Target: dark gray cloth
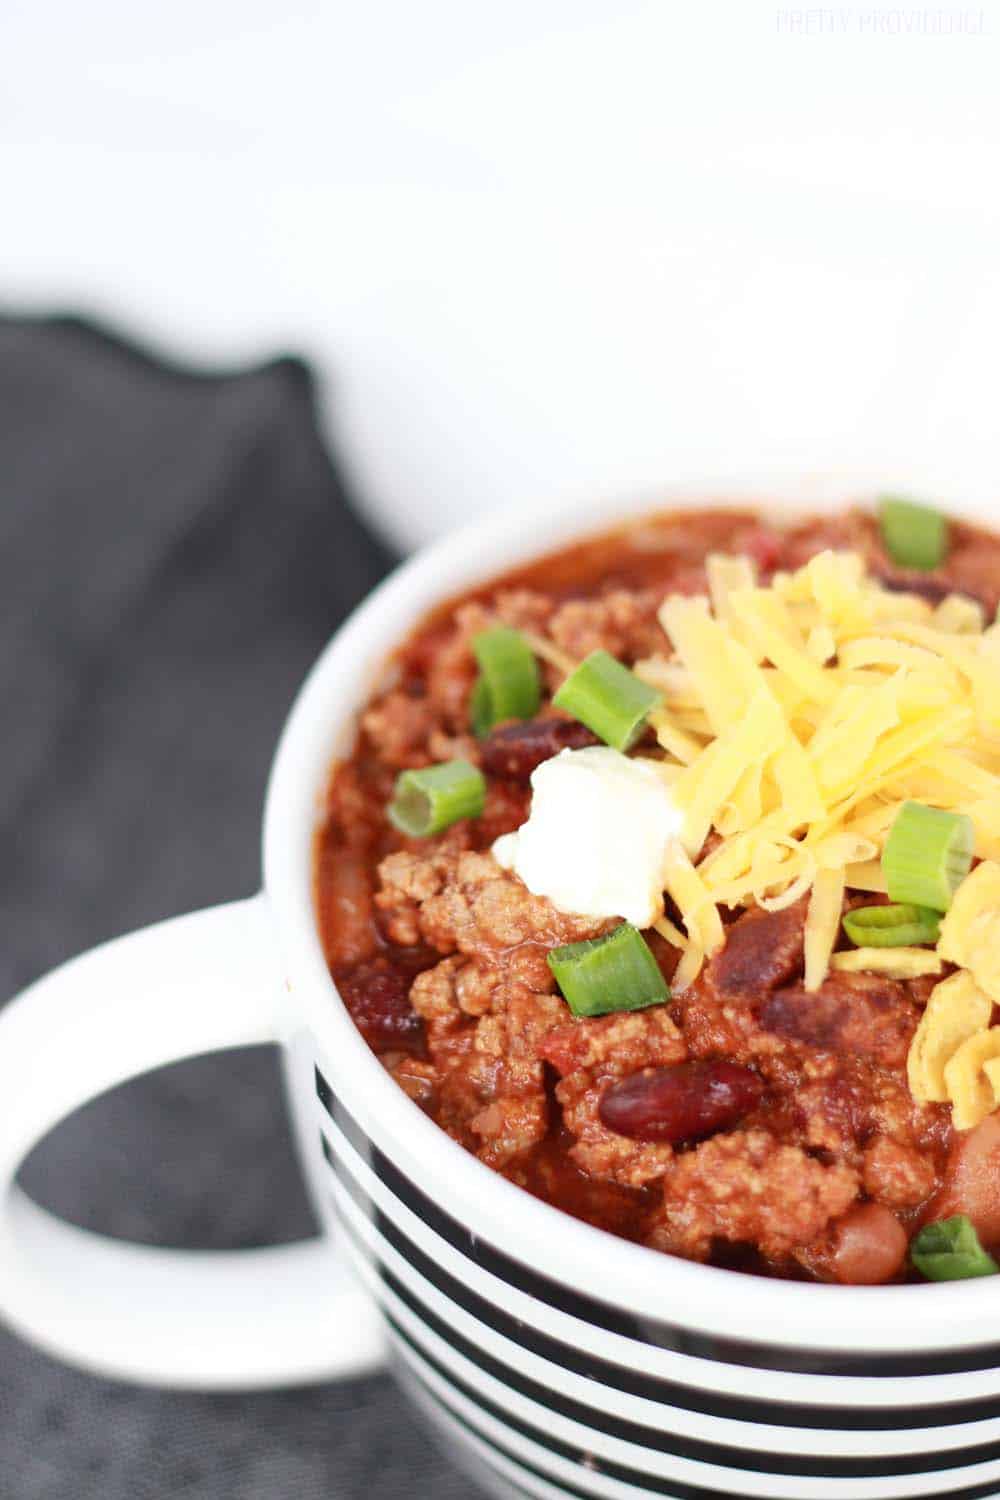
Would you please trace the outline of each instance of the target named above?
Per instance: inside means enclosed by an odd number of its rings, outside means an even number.
[[[278,729],[302,675],[334,627],[392,561],[359,523],[317,434],[310,374],[292,358],[243,372],[199,374],[168,366],[81,322],[0,318],[0,688],[3,704],[0,995],[5,996],[78,949],[164,916],[253,891],[258,881],[259,817],[266,773]],[[438,1455],[387,1378],[282,1393],[207,1397],[131,1388],[64,1368],[0,1330],[0,1497],[4,1500],[320,1500],[470,1497],[470,1486]],[[90,1105],[35,1152],[23,1178],[38,1200],[81,1225],[146,1242],[233,1248],[297,1238],[312,1228],[287,1129],[273,1054],[250,1049],[175,1066]]]

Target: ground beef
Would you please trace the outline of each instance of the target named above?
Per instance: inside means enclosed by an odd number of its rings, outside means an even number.
[[[413,696],[402,690],[395,690],[388,693],[362,716],[361,728],[373,746],[377,746],[380,757],[387,766],[397,769],[425,766],[431,762],[429,740],[437,725],[434,707],[426,698]]]
[[[542,961],[552,947],[597,935],[608,928],[607,922],[560,913],[547,900],[532,895],[515,875],[502,869],[488,853],[439,851],[426,855],[402,851],[387,857],[378,868],[383,887],[374,899],[393,941],[412,944],[421,938],[444,954],[455,950],[474,955],[486,948],[496,950],[515,949],[524,944],[534,945]]]
[[[424,1021],[430,1045],[436,1044],[441,1038],[449,1036],[466,1020],[459,998],[460,981],[464,971],[479,976],[477,967],[456,956],[443,960],[416,978],[408,994],[415,1013]],[[490,1002],[487,995],[482,997],[487,1007]],[[478,990],[480,985],[466,987]]]
[[[437,635],[433,649],[423,657],[410,657],[408,665],[422,664],[424,669],[420,679],[423,690],[443,729],[450,734],[464,734],[469,726],[468,704],[477,669],[472,643],[476,634],[501,624],[545,632],[554,605],[545,595],[529,590],[501,590],[489,604],[477,601],[459,605],[454,611],[452,627],[443,637]]]
[[[904,1075],[908,1046],[934,978],[900,983],[870,975],[831,974],[815,994],[802,986],[804,901],[775,914],[758,909],[726,914],[726,943],[683,995],[644,1011],[576,1020],[556,990],[546,957],[554,946],[597,936],[615,925],[560,912],[496,864],[489,851],[494,838],[523,824],[530,808],[530,773],[546,755],[593,738],[551,706],[565,666],[600,647],[628,664],[664,648],[656,612],[667,593],[706,593],[706,553],[719,550],[750,555],[762,577],[798,567],[825,547],[855,549],[890,588],[915,588],[933,603],[955,590],[979,600],[990,617],[1000,600],[1000,541],[956,522],[946,562],[928,574],[901,570],[884,554],[876,521],[856,510],[779,530],[748,512],[657,519],[572,548],[441,607],[405,641],[362,719],[357,749],[333,776],[316,865],[317,907],[328,960],[350,1014],[402,1089],[461,1144],[523,1187],[583,1219],[674,1254],[835,1281],[883,1280],[904,1275],[906,1237],[925,1217],[968,1211],[989,1243],[1000,1243],[1000,1125],[994,1116],[966,1137],[955,1138],[946,1106],[916,1104]],[[752,1083],[741,1119],[670,1144],[619,1135],[600,1119],[601,1099],[617,1084],[690,1064],[689,1072],[736,1065]],[[556,649],[541,658],[542,700],[536,720],[498,730],[484,744],[470,733],[469,700],[477,672],[472,639],[497,623],[529,630]],[[398,771],[458,757],[481,767],[488,783],[484,813],[426,841],[405,838],[384,817]],[[678,954],[651,933],[649,945],[668,980]]]
[[[702,973],[696,983],[674,1001],[672,1012],[679,1022],[690,1054],[697,1058],[727,1057],[744,1064],[764,1065],[769,1057],[778,1060],[797,1057],[796,1051],[780,1038],[762,1031],[750,996],[745,992],[733,997],[719,996],[710,967]]]
[[[546,967],[522,955],[521,963],[506,965],[488,956],[473,959],[454,954],[416,977],[410,993],[413,1009],[425,1026],[427,1050],[438,1068],[453,1130],[491,1166],[501,1166],[539,1142],[548,1132],[549,1116],[541,1052],[546,1035],[566,1022],[568,1011]]]
[[[456,611],[454,631],[431,657],[425,680],[425,691],[444,731],[451,733],[465,733],[469,724],[468,704],[477,669],[471,643],[474,635],[496,623],[496,617],[480,604],[471,604]]]
[[[910,1208],[918,1206],[930,1196],[936,1184],[935,1164],[913,1145],[906,1145],[890,1136],[878,1134],[865,1151],[863,1163],[863,1185],[869,1197],[891,1208]]]
[[[633,661],[662,649],[663,637],[657,618],[657,611],[666,591],[645,590],[637,592],[616,590],[598,599],[571,601],[557,610],[549,622],[549,632],[553,641],[573,659],[579,661],[595,650],[603,649],[621,660]]]
[[[668,1144],[643,1142],[612,1132],[599,1119],[600,1098],[612,1083],[647,1066],[662,1066],[685,1060],[686,1048],[678,1028],[664,1008],[569,1022],[547,1034],[540,1053],[561,1075],[555,1094],[562,1108],[563,1121],[575,1140],[569,1156],[590,1175],[636,1188],[662,1175],[673,1155]]]
[[[493,1014],[480,1020],[476,1027],[471,1075],[476,1081],[485,1104],[470,1121],[470,1129],[480,1142],[478,1153],[489,1165],[501,1166],[540,1141],[547,1133],[549,1122],[543,1066],[539,1054],[545,1035],[565,1020],[567,1009],[558,995],[534,993],[514,983],[499,990],[500,1003]]]
[[[947,1110],[938,1105],[921,1105],[912,1099],[903,1072],[882,1068],[863,1058],[813,1052],[809,1049],[798,1048],[797,1067],[792,1070],[798,1081],[787,1097],[787,1110],[794,1134],[810,1148],[842,1157],[860,1169],[865,1151],[879,1135],[916,1152],[937,1170],[943,1161],[944,1143],[951,1137]]]
[[[696,1259],[706,1259],[715,1239],[755,1244],[765,1256],[778,1261],[818,1238],[855,1200],[860,1186],[856,1172],[841,1164],[825,1165],[806,1154],[800,1147],[780,1143],[765,1129],[751,1129],[713,1137],[676,1159],[664,1180],[663,1212],[648,1241],[656,1247]]]

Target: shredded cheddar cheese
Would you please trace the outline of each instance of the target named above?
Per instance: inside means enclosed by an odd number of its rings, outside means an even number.
[[[747,653],[724,623],[710,617],[703,600],[676,597],[666,600],[660,612],[660,621],[672,641],[679,660],[686,668],[693,686],[696,705],[701,707],[714,735],[722,734],[729,726],[738,725],[747,701],[749,684],[746,668],[754,664],[745,660]]]
[[[707,558],[706,568],[712,608],[717,619],[730,627],[734,620],[731,597],[735,591],[756,587],[756,572],[752,560],[744,556],[733,556],[721,554],[712,554]]]
[[[933,623],[938,628],[952,633],[976,635],[982,634],[984,627],[984,614],[982,605],[978,602],[960,594],[953,593],[946,596],[934,611]]]
[[[683,765],[690,765],[698,758],[704,747],[704,743],[679,725],[666,710],[659,710],[650,715],[650,721],[661,747]]]
[[[884,947],[880,948],[862,947],[832,954],[829,967],[838,972],[859,972],[878,973],[890,978],[901,980],[941,973],[943,965],[940,956],[931,949],[903,946],[898,948]]]
[[[688,940],[669,918],[662,916],[653,924],[653,928],[672,946],[683,951],[688,945]]]
[[[879,859],[848,864],[845,869],[847,888],[868,893],[887,894],[887,879]]]
[[[821,869],[816,872],[805,927],[805,987],[808,992],[818,990],[827,974],[830,958],[840,925],[845,887],[844,871],[842,867]]]
[[[692,940],[687,946],[671,981],[672,990],[679,994],[687,990],[697,977],[704,962],[704,952],[696,941]]]
[[[717,907],[697,870],[693,866],[680,844],[674,843],[668,854],[666,888],[681,912],[689,937],[704,953],[711,955],[723,946],[724,931]]]
[[[1000,626],[986,627],[978,604],[953,594],[934,608],[917,595],[890,591],[868,575],[861,556],[828,550],[762,588],[748,558],[713,555],[707,560],[708,597],[669,596],[660,608],[664,648],[634,665],[636,673],[664,696],[651,721],[684,821],[667,888],[679,910],[687,934],[678,987],[691,982],[725,936],[719,909],[755,903],[774,911],[807,895],[806,985],[815,990],[832,967],[910,976],[940,973],[942,960],[969,968],[979,992],[1000,1001]],[[975,828],[977,857],[995,863],[996,878],[982,875],[966,896],[960,891],[937,953],[908,949],[894,957],[836,955],[844,890],[885,892],[880,854],[901,802],[911,798],[969,815]],[[941,1070],[933,1097],[947,1098]]]

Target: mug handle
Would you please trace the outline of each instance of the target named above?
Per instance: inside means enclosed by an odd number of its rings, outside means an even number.
[[[359,1375],[383,1362],[383,1339],[374,1305],[322,1237],[285,1247],[219,1252],[151,1248],[103,1237],[69,1225],[36,1205],[14,1182],[19,1167],[31,1148],[64,1116],[112,1086],[168,1062],[230,1047],[281,1041],[283,982],[263,895],[169,920],[93,949],[35,982],[0,1015],[0,1316],[23,1335],[59,1357],[111,1376],[172,1387],[211,1389],[249,1389]]]

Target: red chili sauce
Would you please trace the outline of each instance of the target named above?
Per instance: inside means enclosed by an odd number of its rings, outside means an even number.
[[[549,754],[595,742],[588,732],[550,706],[559,671],[542,663],[547,686],[536,721],[508,726],[477,742],[469,729],[469,699],[476,672],[470,638],[498,621],[533,633],[576,661],[602,647],[627,665],[665,646],[656,611],[667,593],[706,593],[705,557],[713,552],[750,555],[763,581],[829,547],[858,551],[889,588],[915,590],[933,602],[956,590],[980,600],[992,619],[1000,597],[1000,540],[954,523],[949,554],[939,569],[916,573],[893,566],[872,517],[855,510],[778,529],[745,510],[719,510],[643,519],[538,560],[440,606],[398,647],[388,680],[363,712],[354,753],[333,768],[326,819],[316,842],[316,906],[331,974],[362,1035],[401,1088],[454,1139],[527,1191],[582,1220],[667,1252],[762,1273],[848,1282],[904,1280],[908,1238],[927,1217],[978,1205],[981,1220],[992,1209],[1000,1239],[1000,1125],[992,1117],[964,1141],[955,1141],[946,1107],[916,1103],[907,1088],[906,1053],[933,980],[894,981],[874,974],[834,973],[811,995],[802,985],[804,901],[782,912],[729,911],[726,944],[684,994],[648,1010],[575,1020],[556,988],[545,959],[550,948],[605,931],[609,925],[559,912],[493,861],[489,847],[529,815],[531,769]],[[427,839],[406,838],[385,817],[398,773],[458,757],[482,768],[488,787],[484,814]],[[623,1133],[642,1114],[644,1078],[666,1079],[675,1112],[711,1086],[723,1103],[714,1123],[691,1111],[691,1136],[670,1142]],[[679,955],[653,932],[646,936],[668,982]]]

